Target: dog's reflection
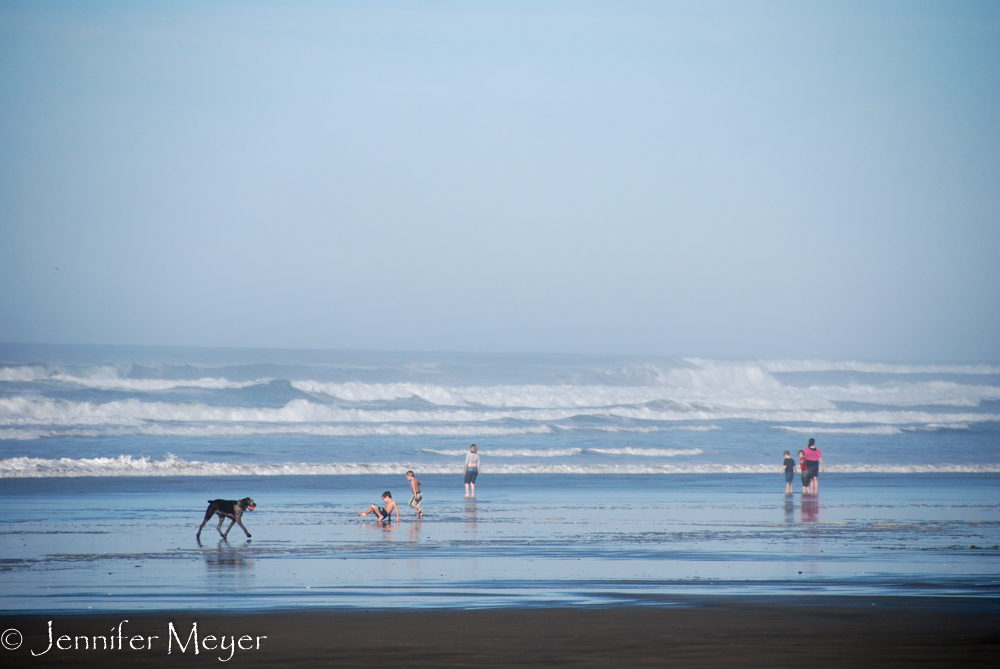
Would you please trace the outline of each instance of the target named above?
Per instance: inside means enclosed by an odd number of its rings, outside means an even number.
[[[235,545],[224,539],[220,539],[215,549],[204,550],[202,554],[210,571],[222,574],[226,573],[230,574],[236,572],[252,569],[255,563],[249,551],[251,542],[247,541],[240,545]],[[203,547],[199,540],[199,547]]]

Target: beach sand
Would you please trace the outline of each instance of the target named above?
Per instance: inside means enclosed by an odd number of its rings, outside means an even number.
[[[21,648],[1,651],[5,667],[71,666],[220,666],[220,658],[241,666],[446,667],[562,666],[567,667],[721,666],[994,666],[1000,647],[1000,606],[995,599],[875,598],[822,598],[809,607],[803,598],[792,605],[764,600],[707,600],[683,602],[673,607],[496,609],[490,610],[349,611],[337,610],[220,613],[191,611],[130,614],[27,616],[0,616],[4,629],[16,628],[24,634]],[[54,635],[107,635],[124,620],[125,650],[52,650],[36,658],[48,645],[48,620],[53,620]],[[194,622],[203,645],[207,635],[243,638],[244,650],[203,650],[194,656],[192,643],[183,654],[173,639],[171,654],[166,653],[171,621],[181,641],[187,644]],[[149,650],[129,650],[128,644],[136,635],[157,637]]]

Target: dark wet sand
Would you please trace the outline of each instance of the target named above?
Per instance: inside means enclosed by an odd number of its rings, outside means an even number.
[[[201,612],[28,616],[0,615],[1,628],[17,628],[24,634],[23,645],[16,651],[0,650],[4,667],[77,666],[127,667],[142,666],[524,667],[537,666],[588,667],[699,666],[993,666],[1000,655],[1000,601],[908,598],[865,599],[856,597],[824,600],[816,607],[757,601],[697,601],[674,607],[509,609],[474,611],[351,612],[315,610],[287,612],[221,613]],[[237,650],[231,662],[220,663],[220,650],[181,653],[174,642],[172,654],[167,654],[168,623],[172,621],[185,642],[197,621],[199,636],[265,636],[259,650]],[[124,618],[125,650],[52,650],[37,658],[29,654],[46,649],[48,619],[58,635],[107,635]],[[128,640],[136,635],[158,635],[151,650],[128,650]]]

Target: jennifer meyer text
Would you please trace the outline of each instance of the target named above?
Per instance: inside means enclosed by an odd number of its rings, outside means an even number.
[[[52,620],[47,622],[47,641],[34,648],[28,648],[32,657],[43,657],[53,651],[77,651],[82,652],[105,651],[164,652],[168,654],[182,654],[218,653],[218,660],[228,662],[237,652],[261,650],[263,641],[267,639],[265,635],[211,634],[200,634],[197,622],[192,622],[190,628],[169,622],[162,635],[131,633],[127,627],[130,620],[124,619],[106,634],[69,634],[57,628]],[[19,629],[7,628],[0,638],[4,651],[18,651],[24,643],[24,637]]]

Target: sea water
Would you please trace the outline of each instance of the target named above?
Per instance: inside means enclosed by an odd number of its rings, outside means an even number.
[[[666,600],[684,594],[811,593],[952,594],[997,596],[1000,575],[1000,367],[988,364],[911,365],[847,361],[738,361],[610,357],[0,345],[0,610],[304,606],[478,606]],[[818,498],[783,495],[782,452],[800,450],[812,436],[822,450],[826,468]],[[259,508],[243,516],[252,540],[237,525],[223,541],[210,521],[198,543],[194,536],[209,499],[253,497]],[[402,523],[384,526],[356,515],[389,489],[405,510]],[[475,500],[466,500],[460,471],[470,444],[476,442],[483,462]],[[424,481],[426,518],[419,521],[407,506],[409,468]]]

